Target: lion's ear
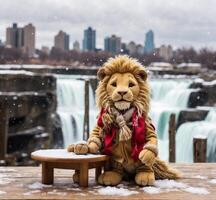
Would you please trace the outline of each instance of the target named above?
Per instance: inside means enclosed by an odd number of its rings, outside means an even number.
[[[140,69],[138,75],[139,75],[141,79],[145,81],[147,78],[147,73],[145,69]]]
[[[100,68],[99,69],[97,73],[97,76],[99,80],[103,80],[106,75],[105,73],[105,69],[102,67]]]

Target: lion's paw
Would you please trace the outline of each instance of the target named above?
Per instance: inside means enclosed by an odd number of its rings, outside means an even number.
[[[155,181],[155,177],[153,172],[141,172],[137,173],[135,177],[135,181],[138,185],[143,186],[149,185],[149,186],[153,185]]]
[[[98,181],[99,184],[109,186],[113,186],[117,185],[121,182],[122,178],[122,175],[116,172],[112,171],[107,171],[105,172],[99,176]]]
[[[81,144],[76,144],[74,147],[74,153],[79,154],[87,154],[88,152],[88,145],[83,143],[79,143]]]

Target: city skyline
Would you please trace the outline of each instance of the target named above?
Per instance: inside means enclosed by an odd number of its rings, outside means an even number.
[[[63,30],[70,34],[71,41],[70,46],[77,39],[81,45],[82,41],[83,30],[89,25],[93,27],[97,30],[97,47],[102,49],[104,37],[114,34],[121,36],[126,44],[133,40],[137,43],[143,44],[144,34],[150,29],[154,30],[156,36],[155,43],[159,46],[163,44],[170,44],[175,48],[185,46],[192,46],[199,48],[207,46],[216,48],[216,43],[215,39],[216,31],[216,23],[214,19],[216,15],[213,8],[216,3],[211,0],[203,1],[191,0],[182,3],[180,0],[170,1],[166,0],[162,1],[151,0],[143,1],[131,2],[127,0],[117,2],[112,0],[108,1],[103,1],[93,0],[89,2],[79,1],[74,1],[62,0],[62,2],[46,0],[43,1],[39,0],[30,2],[25,0],[14,1],[10,0],[4,2],[0,0],[1,5],[0,12],[1,25],[0,30],[0,39],[5,41],[5,36],[4,29],[11,24],[11,22],[16,21],[22,26],[27,23],[32,22],[37,28],[36,43],[38,49],[45,45],[51,47],[53,42],[52,39],[58,30]],[[9,12],[14,14],[8,15]]]

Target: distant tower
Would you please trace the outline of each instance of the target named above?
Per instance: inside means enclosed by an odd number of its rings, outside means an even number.
[[[152,53],[155,47],[154,44],[154,34],[152,30],[149,30],[146,34],[145,38],[144,49],[144,53],[148,53],[146,54],[151,53]]]
[[[134,41],[133,41],[129,42],[129,44],[127,45],[127,49],[128,49],[130,55],[133,55],[137,53],[137,49],[136,45]]]
[[[25,26],[24,25],[23,32],[23,47],[24,51],[29,57],[33,57],[35,53],[35,28],[31,23],[29,24]]]
[[[0,47],[3,47],[4,45],[4,44],[0,38]]]
[[[96,31],[94,30],[90,27],[87,28],[89,29],[84,30],[83,48],[84,51],[95,51],[96,47]]]
[[[19,28],[17,25],[17,23],[13,23],[12,27],[8,27],[6,30],[6,46],[8,47],[15,48],[19,48],[23,47],[23,28]]]
[[[8,27],[6,30],[6,47],[17,48],[21,49],[30,57],[34,56],[35,50],[35,28],[31,23],[23,27],[18,27],[16,23],[13,23],[12,27]]]
[[[163,58],[163,59],[167,61],[171,59],[173,57],[173,53],[172,46],[171,45],[165,46],[167,45],[161,45],[161,47],[159,49],[159,56]]]
[[[61,30],[60,30],[58,34],[54,37],[54,47],[57,49],[59,49],[63,51],[68,51],[69,49],[69,35],[64,32]]]
[[[111,53],[115,54],[120,53],[121,49],[121,38],[114,35],[110,36],[112,37],[106,37],[104,40],[104,50]]]
[[[78,51],[80,51],[80,45],[78,41],[76,40],[73,44],[73,50]]]

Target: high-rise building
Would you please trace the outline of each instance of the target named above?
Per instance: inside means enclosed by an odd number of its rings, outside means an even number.
[[[96,31],[94,30],[90,27],[89,27],[85,30],[84,31],[83,47],[84,52],[85,51],[95,51],[96,49]]]
[[[125,54],[129,54],[129,52],[127,48],[127,44],[125,43],[121,43],[121,53]]]
[[[60,30],[58,34],[55,36],[54,41],[54,47],[57,49],[59,49],[63,51],[68,51],[69,49],[69,35],[64,32],[61,30]]]
[[[21,48],[23,47],[24,39],[23,28],[18,27],[17,24],[18,23],[13,23],[12,27],[8,27],[6,30],[6,45],[7,47],[16,48]]]
[[[120,53],[121,49],[121,38],[116,36],[117,35],[113,35],[110,37],[106,37],[104,40],[104,50],[111,53],[115,54]]]
[[[25,26],[24,25],[23,32],[23,47],[24,51],[29,57],[33,57],[35,53],[35,28],[31,23],[29,24]]]
[[[12,27],[8,27],[6,30],[6,47],[16,48],[20,48],[21,49],[30,57],[34,56],[35,50],[35,28],[31,23],[23,27],[18,27],[16,23],[13,23]]]
[[[76,41],[78,40],[74,41],[73,46],[73,50],[78,51],[80,51],[80,45],[78,41]]]
[[[4,45],[4,44],[0,38],[0,47],[3,47]]]
[[[130,55],[133,55],[137,53],[137,48],[135,42],[131,41],[127,46],[127,48],[129,52]]]
[[[49,55],[50,51],[49,47],[45,46],[42,46],[41,49],[41,51],[45,54]]]
[[[141,44],[137,44],[136,46],[136,50],[137,54],[142,55],[144,53],[144,49],[142,45]]]
[[[164,58],[164,60],[168,61],[169,60],[173,57],[173,53],[172,46],[171,45],[165,46],[167,45],[161,45],[161,47],[159,49],[159,56],[163,58]]]
[[[148,53],[146,54],[151,53],[152,53],[155,47],[154,44],[154,34],[152,30],[149,30],[146,34],[145,38],[144,49],[144,53]]]

